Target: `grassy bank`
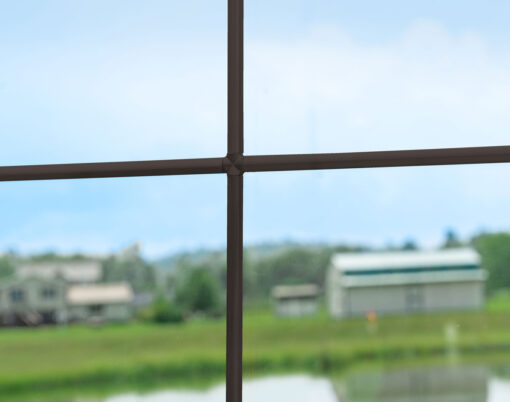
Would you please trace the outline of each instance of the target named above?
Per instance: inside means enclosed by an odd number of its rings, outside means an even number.
[[[95,328],[81,327],[25,329],[4,329],[0,331],[0,393],[74,386],[127,384],[163,380],[173,384],[197,382],[212,378],[221,379],[224,373],[225,337],[225,322],[220,321],[197,321],[175,326],[156,326],[133,324]],[[456,343],[457,352],[465,357],[510,351],[510,313],[501,311],[427,315],[379,318],[377,325],[369,328],[364,319],[333,321],[325,313],[314,317],[298,319],[279,319],[266,311],[247,311],[244,325],[245,361],[245,374],[252,375],[269,371],[302,370],[313,372],[339,370],[372,361],[390,362],[436,357],[452,353],[451,343],[445,338],[445,327],[455,328],[458,335]]]

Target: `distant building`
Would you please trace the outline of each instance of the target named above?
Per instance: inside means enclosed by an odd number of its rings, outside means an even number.
[[[280,316],[302,316],[315,314],[317,311],[317,300],[319,292],[317,286],[312,284],[307,285],[287,286],[278,286],[274,287],[272,293],[276,314]]]
[[[66,298],[68,309],[68,321],[78,321],[126,321],[130,319],[132,314],[133,291],[128,283],[103,283],[105,284],[83,285],[78,285],[70,286],[67,290]]]
[[[0,325],[34,325],[58,323],[63,323],[67,321],[66,297],[67,285],[63,280],[59,279],[48,280],[35,277],[17,278],[0,283]]]
[[[95,283],[101,281],[103,274],[101,261],[85,260],[87,261],[62,261],[40,262],[32,262],[23,264],[16,268],[16,276],[21,279],[32,277],[49,280],[59,278],[69,283],[81,284],[88,283]]]
[[[130,283],[134,283],[135,276],[131,277],[129,271],[125,276],[130,282],[119,282],[126,280],[121,277],[117,279],[119,283],[104,283],[107,279],[103,271],[103,264],[107,258],[113,257],[124,262],[139,258],[141,243],[133,243],[116,255],[100,256],[96,255],[78,259],[63,258],[41,261],[23,261],[16,267],[13,276],[0,282],[0,325],[23,325],[60,324],[74,322],[124,321],[130,319],[134,312],[152,301],[151,293],[137,295],[136,300]],[[136,272],[136,265],[132,269]]]
[[[333,256],[326,281],[327,305],[332,316],[340,317],[364,315],[372,311],[378,314],[396,314],[448,310],[468,310],[481,308],[484,303],[484,284],[487,276],[480,266],[480,257],[474,250],[467,248],[433,251],[412,251],[365,253],[341,253]]]
[[[43,279],[36,277],[28,277],[26,278],[15,278],[0,284],[0,324],[5,326],[18,325],[32,326],[46,324],[63,324],[71,322],[84,322],[125,321],[130,319],[132,315],[133,292],[129,283],[74,285],[70,285],[60,278],[48,279]]]

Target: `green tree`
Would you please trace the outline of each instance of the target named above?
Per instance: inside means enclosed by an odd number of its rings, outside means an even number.
[[[402,246],[402,250],[409,251],[414,250],[418,250],[419,248],[415,240],[411,238],[409,238],[405,240]]]
[[[179,323],[183,321],[183,314],[181,310],[174,304],[159,295],[154,301],[148,310],[142,312],[142,319],[149,320],[153,322],[161,324],[170,323]]]
[[[246,271],[245,292],[248,299],[267,299],[273,287],[282,284],[293,284],[312,283],[322,286],[325,278],[325,274],[330,262],[331,256],[335,250],[329,247],[302,247],[296,246],[282,252],[256,259],[250,258],[246,263]]]
[[[463,242],[460,239],[457,234],[454,230],[450,228],[445,233],[445,239],[443,244],[441,248],[445,249],[452,248],[456,248],[464,246]]]
[[[473,244],[481,256],[481,266],[488,271],[487,288],[488,292],[491,293],[503,288],[510,288],[510,233],[494,233],[492,234],[483,234],[478,236],[473,239]]]
[[[103,262],[103,280],[106,282],[115,282],[124,281],[129,282],[135,291],[149,291],[155,289],[156,279],[156,271],[154,267],[146,262],[140,257],[138,256],[130,258],[120,258],[116,256],[112,256]]]
[[[191,313],[202,313],[210,315],[216,315],[222,312],[222,303],[221,292],[218,279],[213,274],[207,267],[195,267],[186,273],[185,277],[181,281],[178,287],[176,298],[177,303]]]
[[[272,288],[280,284],[293,284],[312,283],[323,286],[327,269],[330,263],[332,254],[338,252],[347,252],[367,250],[367,247],[342,245],[334,246],[322,245],[308,246],[296,244],[270,245],[254,246],[245,248],[244,257],[244,278],[243,282],[245,301],[250,302],[267,302]],[[168,293],[179,296],[177,302],[189,305],[181,290],[190,280],[190,273],[204,268],[223,292],[226,287],[226,260],[224,252],[200,252],[193,254],[188,254],[172,259],[171,273],[166,282]]]
[[[0,257],[0,279],[8,277],[14,274],[14,269],[13,265],[9,259],[10,258],[4,257]]]

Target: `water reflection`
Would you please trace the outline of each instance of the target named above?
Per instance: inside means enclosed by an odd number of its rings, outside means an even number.
[[[330,380],[303,375],[279,376],[246,381],[244,385],[244,400],[248,402],[255,401],[273,402],[282,401],[305,402],[319,401],[324,402],[508,402],[510,398],[510,380],[496,376],[495,372],[502,372],[510,367],[492,368],[480,365],[471,366],[411,368],[387,370],[368,370],[356,372],[339,378]],[[107,399],[107,402],[214,402],[224,401],[225,389],[222,385],[203,392],[166,391],[143,396],[134,394],[122,395]]]
[[[502,393],[497,391],[492,400],[487,398],[489,386],[491,382],[490,371],[486,366],[469,366],[467,367],[436,367],[382,371],[369,371],[353,374],[344,379],[333,381],[339,402],[394,402],[398,401],[415,402],[461,402],[491,402],[503,400],[508,401],[510,397],[510,390],[506,395],[506,399],[494,399]]]
[[[302,375],[274,377],[248,381],[244,382],[243,393],[243,401],[248,402],[280,402],[284,401],[303,402],[317,401],[326,402],[337,402],[333,386],[329,380]],[[135,394],[123,395],[106,399],[106,402],[225,402],[225,386],[219,386],[210,390],[201,392],[167,391],[160,392],[144,396]]]
[[[274,376],[244,381],[244,402],[280,402],[284,401],[301,402],[484,402],[510,402],[510,365],[504,366],[467,365],[465,366],[438,366],[398,369],[366,369],[330,379],[303,375]],[[79,402],[225,402],[225,385],[219,385],[203,391],[193,390],[168,390],[143,393],[131,392],[102,398],[72,397],[60,400]],[[54,402],[55,398],[47,399],[40,395],[36,402]]]

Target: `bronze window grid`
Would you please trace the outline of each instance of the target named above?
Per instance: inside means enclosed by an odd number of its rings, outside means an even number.
[[[493,146],[362,152],[279,155],[244,155],[244,108],[243,104],[244,96],[243,70],[244,66],[244,0],[228,0],[228,106],[227,153],[225,157],[115,162],[81,163],[7,166],[0,167],[0,181],[18,181],[136,177],[207,174],[227,174],[227,295],[226,350],[226,402],[242,402],[242,382],[243,270],[243,173],[329,169],[347,169],[477,164],[510,163],[510,146]]]

